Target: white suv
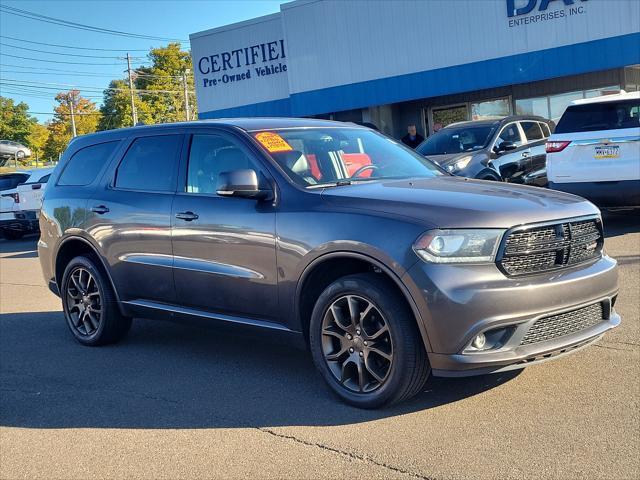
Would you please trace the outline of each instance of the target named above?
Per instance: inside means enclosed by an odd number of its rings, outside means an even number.
[[[640,206],[640,92],[627,93],[622,92],[618,94],[573,101],[564,113],[546,144],[546,157],[549,188],[572,193],[585,197],[602,207],[615,207]]]
[[[38,220],[44,188],[54,168],[42,168],[33,170],[17,171],[0,175],[0,235],[10,239],[21,238],[24,234],[38,231]]]

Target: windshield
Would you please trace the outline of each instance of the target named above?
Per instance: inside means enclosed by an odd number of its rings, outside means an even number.
[[[431,136],[416,149],[421,155],[436,155],[453,154],[465,152],[469,152],[485,148],[488,144],[497,125],[479,125],[474,126],[448,127]]]
[[[419,177],[432,177],[444,174],[437,166],[391,139],[371,130],[356,128],[296,128],[288,129],[252,132],[253,136],[271,156],[286,172],[293,181],[302,186],[309,187],[336,183]]]

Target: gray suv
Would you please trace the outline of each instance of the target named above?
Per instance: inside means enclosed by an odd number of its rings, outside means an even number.
[[[519,368],[566,354],[592,343],[621,322],[614,308],[617,292],[617,263],[603,253],[603,232],[599,211],[583,198],[559,192],[456,177],[384,135],[357,125],[307,119],[238,119],[138,127],[82,136],[71,142],[47,185],[40,219],[41,235],[38,248],[43,271],[51,289],[60,295],[68,328],[80,343],[93,346],[118,341],[125,336],[135,316],[269,331],[308,346],[316,366],[332,390],[344,400],[359,407],[373,408],[409,398],[420,391],[429,376],[466,376]]]

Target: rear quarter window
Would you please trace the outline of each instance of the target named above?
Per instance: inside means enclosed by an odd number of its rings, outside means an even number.
[[[65,167],[58,181],[58,185],[69,186],[83,186],[91,184],[96,178],[103,166],[115,150],[120,141],[112,141],[89,146],[81,149],[74,154]]]
[[[563,133],[582,132],[636,128],[640,127],[640,99],[633,99],[616,102],[612,101],[608,102],[578,105],[572,105],[568,107],[558,123],[554,133]]]

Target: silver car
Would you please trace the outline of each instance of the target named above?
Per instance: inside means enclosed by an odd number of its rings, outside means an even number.
[[[31,150],[27,147],[17,142],[12,141],[8,140],[0,140],[0,158],[16,158],[21,159],[26,158],[31,156],[32,154]]]

